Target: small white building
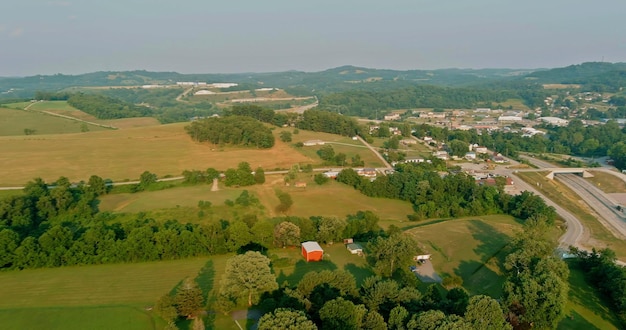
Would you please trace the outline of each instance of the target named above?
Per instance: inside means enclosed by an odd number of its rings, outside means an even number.
[[[520,122],[524,119],[522,117],[516,116],[499,116],[498,118],[498,122]]]
[[[566,126],[570,123],[569,122],[568,120],[556,117],[540,117],[541,122],[543,122],[547,124],[558,126]]]
[[[394,114],[390,115],[386,115],[384,116],[384,120],[390,121],[395,120],[400,120],[400,114]]]
[[[207,90],[200,90],[196,92],[195,91],[194,95],[209,95],[216,94],[215,92]]]
[[[476,158],[477,157],[475,152],[467,152],[465,155],[465,159],[470,160],[475,160]]]
[[[310,146],[323,145],[326,143],[322,140],[307,140],[309,141],[304,141],[303,144],[305,146]]]
[[[355,243],[350,243],[346,245],[348,252],[349,250],[351,254],[359,254],[359,255],[363,253],[363,249],[359,244]]]

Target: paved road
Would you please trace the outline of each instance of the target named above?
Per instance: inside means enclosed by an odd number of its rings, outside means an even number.
[[[386,169],[393,169],[393,168],[379,152],[362,138],[359,136],[356,137],[368,148],[380,159],[385,166]]]

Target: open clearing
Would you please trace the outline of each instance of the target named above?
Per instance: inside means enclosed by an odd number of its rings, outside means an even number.
[[[0,186],[19,186],[39,176],[48,181],[53,181],[64,175],[72,181],[87,180],[92,174],[118,181],[138,178],[141,173],[147,170],[161,177],[167,175],[180,175],[183,170],[214,168],[221,170],[236,167],[239,162],[246,161],[254,168],[261,166],[267,171],[276,168],[289,168],[294,164],[311,164],[312,160],[295,151],[276,137],[276,143],[273,148],[264,150],[233,147],[224,147],[192,141],[184,129],[187,123],[165,125],[73,134],[8,137],[0,137],[0,163],[11,170],[0,173]]]
[[[503,274],[502,263],[509,251],[506,249],[515,231],[521,229],[521,225],[509,216],[495,215],[442,221],[423,225],[417,223],[415,228],[408,230],[420,243],[423,251],[428,254],[432,254],[432,262],[437,273],[443,278],[454,274],[463,278],[463,287],[473,294],[486,294],[496,298],[502,294]]]
[[[4,108],[0,108],[0,136],[25,136],[25,129],[35,130],[31,137],[48,134],[80,133],[83,128],[83,123],[76,121],[53,116],[43,113],[26,111],[22,110]],[[87,125],[88,131],[102,131],[109,129],[91,125]]]
[[[290,194],[294,202],[292,207],[286,214],[301,217],[319,216],[343,218],[349,214],[355,214],[359,211],[372,211],[386,221],[391,220],[395,223],[404,221],[408,221],[406,217],[414,212],[410,203],[398,200],[368,197],[348,186],[332,181],[320,186],[309,180],[303,179],[307,184],[307,188],[297,188],[293,186],[284,186],[282,176],[276,175],[267,175],[265,184],[238,188],[226,188],[220,183],[220,190],[216,192],[210,192],[211,185],[184,186],[158,191],[150,191],[131,194],[112,194],[101,197],[100,209],[104,211],[125,212],[144,212],[153,211],[150,215],[156,219],[168,219],[175,218],[182,222],[197,222],[201,220],[231,216],[233,209],[223,205],[226,199],[235,200],[243,190],[247,190],[257,196],[264,207],[267,216],[280,216],[274,211],[279,202],[275,194],[275,189],[279,189]],[[211,211],[205,211],[206,216],[202,219],[198,218],[197,214],[200,210],[197,206],[200,200],[212,201]],[[239,209],[239,214],[246,211]]]

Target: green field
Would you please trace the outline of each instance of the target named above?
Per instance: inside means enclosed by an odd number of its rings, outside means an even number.
[[[52,134],[81,133],[84,128],[84,124],[80,122],[68,119],[57,117],[43,113],[5,108],[0,108],[0,136],[25,136],[25,129],[34,130],[34,133],[24,138],[37,138],[41,135]],[[87,125],[86,129],[90,131],[102,131],[108,129],[91,125]]]
[[[613,329],[619,329],[619,321],[612,311],[606,307],[606,302],[602,300],[599,294],[585,281],[584,274],[579,270],[569,264],[570,273],[569,280],[570,289],[568,297],[569,300],[565,309],[566,316],[559,324],[558,329],[566,330],[567,329],[600,329],[604,330]]]
[[[507,247],[516,230],[521,230],[521,225],[509,216],[495,215],[488,216],[449,220],[416,227],[408,231],[420,242],[422,250],[428,254],[432,254],[432,262],[437,272],[443,279],[447,276],[456,275],[463,278],[463,287],[473,294],[485,294],[496,298],[502,295],[502,285],[504,281],[502,264],[508,252]]]
[[[244,189],[249,191],[258,197],[268,216],[278,216],[273,209],[280,203],[275,194],[275,189],[280,189],[290,194],[294,202],[292,207],[287,214],[293,216],[308,217],[317,215],[322,216],[343,218],[347,215],[369,210],[386,220],[401,221],[407,221],[407,216],[413,213],[412,205],[407,202],[390,199],[368,197],[350,187],[333,181],[321,186],[314,183],[303,173],[301,181],[307,182],[307,188],[298,188],[291,186],[284,186],[282,175],[267,175],[265,184],[239,188],[226,188],[220,185],[220,190],[216,192],[210,192],[211,185],[184,186],[158,191],[150,191],[131,194],[112,194],[101,197],[100,211],[127,212],[141,212],[152,211],[151,216],[157,219],[168,219],[175,218],[182,222],[198,222],[198,201],[203,200],[210,201],[213,205],[210,212],[206,211],[206,217],[202,220],[224,217],[231,217],[233,212],[239,209],[223,206],[226,199],[235,200]],[[239,213],[246,211],[242,209]]]
[[[195,277],[200,273],[210,276],[214,276],[213,262],[225,262],[226,255],[213,261],[203,258],[162,262],[74,267],[67,267],[51,269],[40,269],[6,272],[0,273],[0,282],[4,284],[0,290],[0,322],[6,329],[110,329],[114,328],[133,329],[147,329],[162,328],[162,322],[146,308],[153,305],[157,298],[172,290],[186,277]]]

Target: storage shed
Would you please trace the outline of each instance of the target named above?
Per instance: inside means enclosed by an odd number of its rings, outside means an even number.
[[[362,254],[363,251],[362,248],[359,244],[355,243],[351,243],[346,245],[347,249],[349,250],[351,254]]]
[[[323,257],[323,252],[324,252],[320,245],[317,242],[313,241],[302,242],[302,254],[304,258],[305,258],[307,262],[312,261],[321,261]]]

